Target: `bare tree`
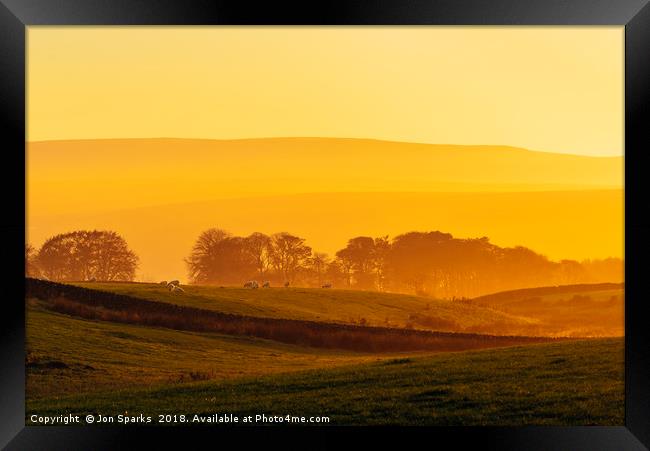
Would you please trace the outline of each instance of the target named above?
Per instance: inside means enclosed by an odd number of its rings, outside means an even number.
[[[370,289],[375,287],[375,242],[372,237],[354,237],[349,240],[347,246],[336,254],[343,266],[354,279],[354,285],[363,289]],[[352,284],[350,279],[349,285]]]
[[[98,280],[108,281],[121,280],[130,281],[135,278],[135,272],[138,265],[138,257],[129,249],[125,240],[115,232],[111,231],[105,232],[96,232],[87,245],[91,249],[90,254],[95,266],[94,268],[86,269],[88,276],[96,278]]]
[[[387,265],[390,249],[390,242],[387,235],[386,236],[375,238],[374,243],[374,250],[373,257],[374,269],[376,276],[376,286],[379,291],[385,291],[388,284]]]
[[[304,239],[285,232],[274,234],[271,238],[270,255],[271,261],[274,267],[282,276],[286,283],[294,284],[293,283],[298,272],[303,269],[312,251],[310,247],[306,245]]]
[[[323,282],[323,276],[325,273],[327,266],[329,262],[329,258],[327,254],[319,252],[315,252],[311,260],[311,265],[316,275],[318,287],[322,286]]]
[[[229,233],[223,230],[215,228],[211,228],[201,233],[197,239],[192,249],[190,256],[185,260],[188,267],[189,277],[194,283],[207,283],[217,281],[221,269],[223,265],[220,259],[220,248],[225,241],[231,237]]]
[[[270,268],[271,262],[269,249],[271,245],[271,240],[269,236],[258,232],[255,232],[244,239],[244,246],[245,250],[254,263],[255,267],[260,278],[264,277]]]

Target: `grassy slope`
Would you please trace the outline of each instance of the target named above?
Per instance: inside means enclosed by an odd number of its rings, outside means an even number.
[[[591,291],[579,286],[573,290],[568,285],[561,293],[537,294],[533,288],[529,293],[503,292],[466,302],[438,300],[403,294],[348,290],[303,288],[274,288],[253,290],[233,287],[185,286],[185,294],[171,293],[160,285],[137,283],[79,283],[75,285],[148,299],[225,312],[264,317],[347,323],[358,323],[362,319],[372,326],[404,327],[407,323],[418,329],[504,335],[556,336],[622,336],[624,332],[624,288],[603,289],[596,287]]]
[[[379,358],[367,354],[293,346],[272,341],[247,337],[175,331],[165,329],[83,320],[43,310],[31,300],[27,312],[27,349],[32,363],[27,372],[27,395],[31,398],[60,395],[129,386],[153,386],[167,383],[191,380],[193,372],[195,377],[220,379],[326,367],[354,362],[373,360]],[[61,362],[69,368],[52,368]]]
[[[524,424],[560,424],[564,425],[623,424],[624,388],[623,341],[619,339],[601,339],[576,342],[533,345],[494,350],[442,354],[434,356],[394,360],[323,370],[317,370],[224,382],[200,382],[157,389],[98,393],[90,396],[74,396],[51,400],[32,400],[27,403],[27,413],[54,414],[65,412],[117,414],[128,411],[130,415],[169,413],[201,414],[232,413],[240,416],[261,413],[268,415],[329,415],[333,424],[513,425]]]
[[[525,292],[505,292],[472,300],[471,304],[498,310],[511,315],[523,316],[539,320],[544,330],[553,335],[572,336],[624,336],[624,288],[620,287],[594,289],[586,291],[584,287],[578,286],[574,289],[567,285],[566,289],[560,286],[557,293],[541,294],[532,289]]]
[[[543,296],[556,295],[562,295],[601,291],[618,290],[624,290],[625,283],[609,283],[595,283],[560,285],[556,286],[536,287],[504,291],[488,294],[474,298],[474,301],[483,302],[494,302],[515,301],[523,299],[527,297],[545,295]]]
[[[446,325],[431,327],[415,324],[416,328],[450,331],[470,331],[477,327],[489,328],[492,323],[525,329],[535,321],[482,307],[401,294],[348,290],[304,288],[275,288],[252,290],[243,288],[203,286],[184,286],[185,294],[172,293],[158,284],[128,283],[75,283],[79,286],[107,291],[153,300],[225,312],[264,317],[347,323],[358,323],[363,317],[367,325],[401,327],[410,322],[409,316],[428,316],[455,323],[460,327]]]

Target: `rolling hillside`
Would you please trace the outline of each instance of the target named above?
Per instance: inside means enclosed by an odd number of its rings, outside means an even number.
[[[161,180],[157,174],[164,173],[179,183],[176,201],[181,199],[192,181],[203,189],[206,181],[212,184],[204,199],[227,195],[234,196],[307,192],[340,192],[343,185],[346,191],[373,191],[389,182],[398,191],[481,191],[487,186],[508,191],[526,191],[532,189],[620,188],[622,184],[623,157],[591,157],[535,151],[507,146],[476,146],[398,142],[364,139],[303,137],[229,140],[189,139],[109,139],[29,142],[27,149],[28,172],[41,184],[61,179],[69,182],[56,189],[68,189],[74,181],[88,181],[84,175],[91,171],[102,179],[119,171],[120,178],[116,187],[104,187],[97,183],[89,184],[92,192],[78,192],[75,197],[88,196],[106,189],[119,189],[137,180],[158,185],[168,183],[170,179]],[[166,202],[169,198],[157,198],[154,191],[136,193],[150,203]],[[277,182],[272,185],[260,185],[264,180]],[[320,168],[317,174],[309,169]],[[130,203],[136,199],[124,199]]]
[[[408,325],[413,328],[453,332],[470,332],[479,328],[487,332],[492,324],[512,329],[525,329],[535,324],[535,321],[480,306],[402,294],[350,290],[303,288],[276,288],[251,290],[246,288],[184,285],[185,293],[171,293],[163,286],[156,284],[134,283],[107,283],[89,282],[75,285],[95,290],[107,291],[143,299],[170,303],[227,313],[264,317],[403,328]],[[501,335],[507,335],[508,331],[503,331]]]
[[[455,351],[551,341],[552,338],[419,330],[411,328],[370,327],[366,324],[353,325],[329,322],[242,315],[198,308],[176,303],[154,301],[116,293],[33,279],[26,279],[26,298],[40,300],[46,309],[88,319],[166,328],[187,331],[224,333],[230,335],[250,336],[306,346],[376,352],[419,351]]]
[[[521,316],[537,320],[542,328],[552,335],[571,336],[624,336],[624,284],[606,283],[608,284],[586,284],[536,288],[501,292],[473,299],[468,304],[496,310],[511,315]]]
[[[129,387],[154,386],[206,379],[224,379],[314,368],[322,368],[349,363],[373,360],[381,357],[368,354],[291,345],[250,337],[191,332],[108,322],[91,321],[72,317],[47,310],[39,301],[30,300],[27,311],[27,340],[26,345],[27,395],[30,399]]]
[[[624,421],[624,385],[623,342],[620,338],[534,345],[502,349],[443,354],[426,357],[402,358],[332,369],[307,371],[290,374],[242,379],[228,382],[207,381],[149,389],[133,389],[28,401],[26,414],[55,415],[61,412],[113,414],[151,415],[155,425],[159,414],[184,414],[190,422],[194,414],[205,416],[231,414],[241,417],[248,415],[329,416],[331,425],[528,425],[622,425]]]
[[[498,311],[468,303],[452,304],[461,310],[449,310],[428,299],[397,295],[331,290],[251,290],[211,287],[189,287],[184,297],[172,298],[170,293],[150,284],[93,284],[111,292],[27,279],[27,415],[98,414],[152,415],[155,425],[159,414],[211,416],[215,414],[256,415],[328,416],[330,424],[508,425],[539,424],[572,425],[614,425],[623,424],[624,398],[623,340],[619,339],[557,340],[520,337],[503,337],[353,326],[340,323],[282,319],[282,315],[292,315],[292,304],[306,298],[306,308],[294,314],[309,317],[316,305],[332,306],[319,311],[319,315],[336,319],[335,311],[401,311],[398,305],[414,308],[427,300],[430,310],[451,314]],[[311,345],[308,336],[293,344],[282,343],[286,333],[273,340],[255,338],[255,322],[281,329],[300,323],[315,328],[320,339],[341,332],[358,345],[367,339],[396,343],[421,336],[435,345],[427,352],[355,352]],[[247,329],[226,334],[192,330],[214,316],[232,325],[246,318]],[[273,312],[277,317],[248,317],[218,312],[214,307],[234,309],[237,305],[246,311]],[[71,315],[53,311],[68,308]],[[170,328],[157,325],[168,320]]]
[[[222,312],[261,317],[293,319],[386,327],[409,328],[426,330],[504,335],[595,337],[623,335],[624,293],[621,284],[600,284],[566,287],[558,293],[556,288],[549,294],[535,296],[534,293],[546,293],[550,288],[523,290],[491,295],[468,301],[450,301],[400,294],[349,290],[302,288],[276,288],[252,290],[243,288],[187,285],[184,293],[171,293],[164,287],[157,284],[131,283],[92,283],[75,284],[83,287],[122,294],[139,298]],[[504,296],[508,301],[492,301]]]

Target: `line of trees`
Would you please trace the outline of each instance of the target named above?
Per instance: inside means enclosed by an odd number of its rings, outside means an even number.
[[[46,240],[38,250],[27,244],[25,250],[26,274],[31,277],[37,277],[55,281],[86,281],[90,280],[105,281],[131,281],[135,279],[136,271],[138,264],[138,257],[129,248],[125,240],[118,233],[111,231],[81,230],[56,235]]]
[[[270,281],[274,286],[283,285],[318,287],[327,284],[340,288],[410,293],[448,299],[478,296],[499,291],[542,286],[623,281],[624,265],[622,259],[587,260],[580,262],[573,260],[553,261],[525,247],[503,248],[490,243],[488,238],[460,239],[438,231],[404,233],[393,238],[360,236],[352,238],[333,256],[314,251],[303,238],[284,232],[269,235],[254,233],[245,237],[235,236],[221,229],[212,228],[200,233],[186,261],[191,283],[241,286],[246,280]],[[138,259],[121,236],[113,231],[81,230],[52,236],[38,250],[27,244],[25,249],[26,275],[56,281],[131,281],[135,279]]]
[[[411,232],[393,237],[370,237],[362,236],[353,238],[332,257],[312,250],[303,239],[285,232],[269,235],[255,233],[246,237],[235,236],[221,229],[208,229],[199,236],[186,262],[191,282],[203,284],[240,285],[246,280],[257,279],[279,284],[306,286],[320,286],[325,283],[342,288],[413,293],[443,298],[472,297],[492,292],[519,288],[576,283],[618,282],[623,280],[623,260],[617,259],[586,261],[565,260],[555,262],[525,247],[503,248],[490,243],[488,238],[464,239],[454,238],[451,234],[439,232]]]

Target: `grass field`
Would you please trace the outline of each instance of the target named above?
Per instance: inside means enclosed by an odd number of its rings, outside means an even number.
[[[597,284],[595,285],[584,285],[549,287],[503,292],[477,298],[471,301],[471,304],[497,310],[508,314],[536,319],[547,334],[558,336],[624,336],[624,288],[622,284]]]
[[[27,414],[54,415],[65,413],[116,415],[152,415],[155,419],[157,414],[181,414],[192,415],[233,414],[240,417],[259,414],[272,415],[329,416],[331,425],[351,424],[458,425],[525,425],[542,424],[565,425],[623,425],[624,416],[623,339],[599,339],[587,341],[532,345],[502,349],[440,354],[435,356],[402,358],[330,369],[323,369],[221,382],[205,381],[152,389],[130,389],[45,399],[30,399],[27,403]]]
[[[166,329],[78,319],[45,310],[36,301],[30,301],[27,313],[27,398],[56,397],[66,394],[118,388],[128,386],[152,386],[190,381],[194,379],[220,379],[292,371],[310,368],[322,368],[349,363],[376,360],[381,357],[368,354],[296,346],[250,337],[176,331]]]
[[[557,340],[552,338],[463,333],[417,330],[406,328],[372,327],[357,325],[288,319],[238,315],[176,304],[142,299],[137,297],[64,284],[28,279],[26,286],[28,298],[39,299],[47,309],[80,318],[152,327],[160,327],[186,331],[219,333],[231,335],[252,336],[296,345],[369,352],[436,351],[455,351],[508,346]]]
[[[490,325],[497,324],[524,328],[533,321],[484,307],[402,294],[349,290],[306,288],[274,288],[254,290],[234,287],[184,286],[185,293],[173,293],[158,284],[124,283],[76,283],[75,285],[147,299],[230,313],[263,317],[308,320],[392,327],[403,327],[409,323],[418,328],[445,331],[469,331],[480,326],[487,329]],[[412,319],[425,316],[436,319],[430,326],[414,324]]]
[[[330,424],[475,425],[553,424],[558,425],[623,424],[624,398],[623,338],[568,340],[429,332],[385,327],[362,327],[358,318],[380,318],[391,313],[406,323],[416,322],[422,313],[467,325],[497,325],[504,316],[539,325],[521,314],[550,315],[553,311],[566,312],[559,327],[567,327],[577,311],[592,315],[589,321],[613,310],[622,302],[622,287],[544,289],[498,295],[469,301],[440,301],[412,296],[338,290],[283,288],[263,290],[190,286],[180,296],[154,284],[80,284],[92,290],[31,280],[27,283],[27,419],[32,414],[56,416],[61,414],[150,415],[156,420],[158,414],[194,415],[231,414],[240,417],[255,415],[330,416]],[[388,346],[380,352],[341,350],[341,345],[363,350],[378,340]],[[388,350],[425,343],[427,351],[394,352]],[[273,340],[258,338],[263,331],[272,331]],[[602,308],[589,314],[589,306]],[[227,335],[206,330],[229,331]]]
[[[158,284],[130,283],[94,283],[75,283],[82,287],[123,294],[134,297],[223,312],[261,317],[293,319],[389,327],[412,327],[416,329],[506,335],[578,336],[598,337],[623,335],[623,286],[568,286],[547,295],[548,289],[524,290],[486,296],[469,302],[440,300],[403,294],[348,290],[304,288],[275,288],[254,290],[232,287],[196,286],[184,286],[185,293],[173,293]]]

